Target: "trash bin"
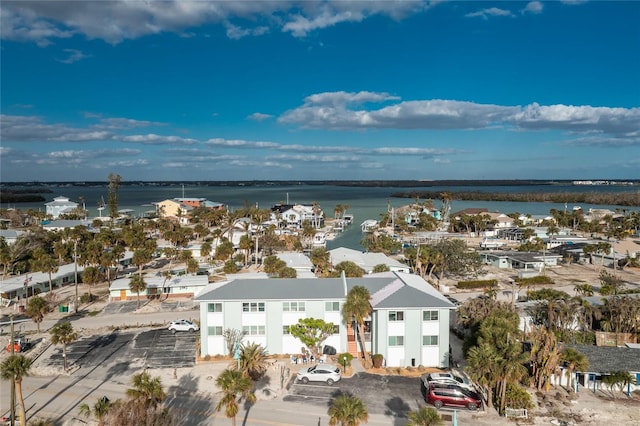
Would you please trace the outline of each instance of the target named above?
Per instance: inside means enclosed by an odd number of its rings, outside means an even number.
[[[68,312],[69,309],[68,306],[63,305],[59,305],[59,312],[62,313]]]

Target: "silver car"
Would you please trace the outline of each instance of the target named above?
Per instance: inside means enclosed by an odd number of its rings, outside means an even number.
[[[297,380],[305,384],[309,382],[324,382],[328,385],[332,385],[341,379],[341,373],[340,369],[334,366],[325,364],[319,364],[300,370],[297,374]]]

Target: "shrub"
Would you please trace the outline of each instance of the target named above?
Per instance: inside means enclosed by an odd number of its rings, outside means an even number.
[[[376,368],[381,368],[382,365],[384,360],[384,356],[381,354],[374,354],[372,357],[373,367]]]
[[[460,289],[465,289],[486,288],[497,287],[497,279],[491,279],[489,280],[481,280],[459,281],[457,287]]]
[[[353,355],[347,352],[338,355],[338,363],[339,365],[345,367],[343,366],[349,367],[351,366],[351,362],[353,359]]]
[[[514,384],[508,383],[505,396],[506,406],[510,408],[519,409],[531,409],[533,405],[530,394],[525,389],[520,386]]]
[[[97,297],[92,294],[88,293],[85,292],[80,298],[80,303],[85,304],[93,302]]]
[[[537,275],[539,276],[525,278],[521,277],[516,277],[514,281],[521,286],[528,286],[542,284],[554,284],[553,280],[549,277],[545,275]]]

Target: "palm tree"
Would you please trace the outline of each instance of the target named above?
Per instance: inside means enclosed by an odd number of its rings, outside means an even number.
[[[426,407],[422,406],[416,411],[409,412],[408,416],[408,420],[407,426],[438,426],[443,425],[443,421],[440,416],[436,410],[430,407]]]
[[[487,407],[493,407],[493,386],[497,379],[498,364],[500,361],[500,356],[497,352],[495,347],[488,343],[484,342],[469,349],[467,357],[467,371],[472,379],[486,392],[487,400]]]
[[[358,426],[361,422],[368,423],[368,412],[363,401],[359,398],[349,394],[341,394],[332,400],[328,413],[330,416],[329,425],[333,426],[337,425],[346,426]]]
[[[102,397],[95,402],[92,409],[87,403],[80,404],[79,409],[79,414],[87,418],[93,415],[98,422],[98,426],[104,426],[105,422],[105,418],[108,413],[110,408],[112,404],[107,397]]]
[[[140,292],[146,290],[146,283],[144,279],[141,275],[137,274],[130,278],[129,286],[130,290],[137,293],[137,307],[139,310],[140,304]]]
[[[588,360],[585,355],[573,348],[565,348],[561,354],[560,360],[567,366],[567,371],[568,385],[571,389],[573,385],[573,371],[585,371],[589,364]]]
[[[26,426],[26,414],[23,395],[22,392],[22,378],[29,375],[29,371],[33,361],[22,354],[12,354],[1,363],[0,368],[0,377],[5,380],[14,380],[17,400],[19,407],[20,426]]]
[[[257,381],[263,376],[267,369],[266,358],[268,354],[265,348],[256,343],[250,343],[246,344],[242,344],[241,349],[239,362],[240,366],[240,370],[245,376],[249,376],[253,381]]]
[[[348,293],[342,309],[342,314],[344,322],[348,325],[355,321],[357,327],[361,345],[361,349],[364,355],[364,358],[367,365],[371,365],[371,360],[368,352],[365,346],[365,341],[364,330],[365,320],[372,314],[373,310],[370,300],[371,298],[370,294],[367,288],[362,286],[354,286]]]
[[[51,342],[54,344],[59,344],[59,343],[63,345],[63,352],[64,366],[65,372],[68,368],[67,363],[66,348],[68,344],[78,339],[77,333],[73,329],[71,323],[67,321],[59,323],[53,326],[50,331],[51,337]]]
[[[215,408],[218,413],[224,408],[226,416],[232,419],[232,425],[236,426],[236,416],[239,410],[238,399],[244,397],[249,403],[254,403],[256,399],[255,395],[252,391],[253,385],[251,378],[243,375],[241,371],[226,369],[216,378],[216,384],[221,390],[223,394]]]
[[[132,380],[133,386],[125,391],[128,396],[141,403],[147,408],[151,408],[155,409],[167,396],[162,386],[160,377],[151,377],[149,373],[143,372],[133,376]]]
[[[27,305],[26,311],[26,315],[32,318],[32,320],[36,323],[37,327],[37,332],[40,333],[40,324],[43,320],[46,313],[50,311],[49,303],[43,298],[38,296],[35,296],[30,299]]]
[[[32,265],[33,269],[39,272],[47,273],[49,278],[49,291],[52,292],[52,274],[58,271],[58,263],[54,256],[42,248],[39,247],[33,251],[33,255]]]

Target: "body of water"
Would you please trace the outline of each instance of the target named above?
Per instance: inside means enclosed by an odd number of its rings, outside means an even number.
[[[247,205],[256,205],[260,208],[269,208],[278,203],[301,204],[311,204],[316,201],[324,211],[326,217],[333,217],[333,210],[337,204],[348,205],[348,213],[355,215],[353,224],[337,238],[326,245],[330,249],[340,246],[361,249],[360,242],[363,237],[359,224],[368,219],[378,219],[387,211],[388,206],[397,207],[409,204],[412,200],[405,198],[392,198],[391,194],[399,192],[422,191],[454,192],[459,191],[504,192],[578,192],[595,191],[610,192],[632,190],[628,187],[604,186],[584,187],[571,185],[464,187],[455,186],[423,187],[357,187],[322,185],[299,185],[225,186],[185,185],[176,184],[171,186],[133,185],[121,186],[118,191],[119,209],[132,209],[136,216],[142,216],[149,211],[155,211],[154,203],[170,198],[204,198],[227,205],[233,210]],[[82,196],[91,217],[100,216],[97,206],[101,199],[108,200],[108,189],[106,185],[93,187],[66,185],[50,186],[52,193],[44,194],[47,199],[44,203],[18,203],[14,207],[24,210],[31,208],[35,210],[45,210],[45,203],[53,200],[53,197],[64,196],[78,203]],[[551,209],[571,209],[575,206],[556,203],[477,201],[462,201],[452,200],[450,211],[454,212],[468,208],[485,208],[489,211],[507,213],[518,212],[524,214],[539,215],[548,214]],[[585,205],[580,205],[585,212],[590,208],[606,208],[614,211],[621,206],[609,205]],[[433,200],[434,207],[440,208],[441,200]],[[628,211],[640,211],[640,208],[623,207]],[[108,209],[104,209],[101,215],[108,215]]]

